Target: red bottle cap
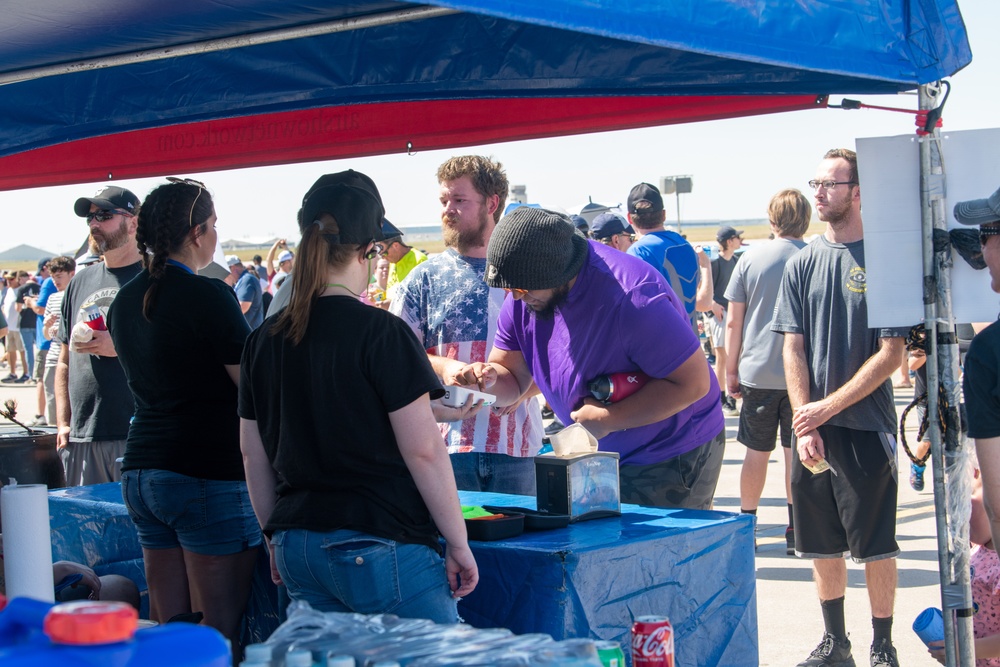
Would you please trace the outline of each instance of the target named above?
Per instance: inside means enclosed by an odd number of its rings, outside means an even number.
[[[137,626],[138,612],[130,605],[120,602],[78,601],[54,605],[44,619],[43,630],[54,643],[79,645],[104,644],[124,641],[132,638]]]

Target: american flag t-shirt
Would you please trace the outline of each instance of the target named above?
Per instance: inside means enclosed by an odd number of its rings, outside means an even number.
[[[450,248],[415,267],[400,286],[398,294],[389,309],[408,323],[429,354],[455,359],[468,363],[486,361],[493,346],[497,319],[505,294],[502,290],[489,288],[484,281],[486,259],[460,256],[454,249]],[[534,456],[541,446],[542,420],[537,400],[526,400],[510,415],[499,415],[491,409],[480,410],[475,417],[459,422],[439,424],[450,453],[475,452],[498,453],[517,457]]]

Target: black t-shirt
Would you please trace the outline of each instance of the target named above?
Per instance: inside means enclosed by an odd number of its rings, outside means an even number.
[[[159,287],[150,322],[142,315],[142,302],[150,281],[146,270],[121,288],[108,312],[108,327],[135,401],[135,415],[130,427],[122,469],[160,469],[202,479],[245,480],[239,443],[239,423],[236,410],[238,389],[223,366],[238,365],[249,329],[232,289],[222,281],[188,273],[184,269],[168,266]]]
[[[19,314],[19,327],[23,330],[35,330],[37,321],[37,314],[24,301],[26,296],[37,297],[40,291],[40,287],[38,283],[30,281],[25,284],[18,287],[15,293],[15,303],[25,304]]]
[[[268,534],[279,529],[335,530],[345,527],[405,543],[425,544],[439,550],[436,528],[398,449],[388,414],[406,406],[427,392],[434,399],[444,394],[425,354],[409,327],[394,315],[345,296],[319,297],[312,310],[304,340],[294,347],[282,332],[271,336],[277,317],[268,318],[248,339],[242,360],[239,402],[239,417],[257,421],[266,454],[277,474],[277,503],[264,531]]]
[[[1000,437],[1000,322],[995,322],[973,338],[965,358],[963,387],[968,419],[968,436],[972,438],[989,438]]]
[[[728,300],[723,296],[734,272],[739,256],[735,255],[728,260],[725,259],[720,256],[710,262],[713,276],[713,300],[724,308],[728,307]]]

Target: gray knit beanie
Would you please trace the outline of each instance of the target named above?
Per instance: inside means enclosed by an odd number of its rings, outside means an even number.
[[[566,284],[579,273],[588,253],[588,242],[581,232],[576,229],[569,217],[563,214],[540,208],[521,206],[504,216],[496,226],[488,245],[485,281],[491,287],[532,290],[552,289]]]

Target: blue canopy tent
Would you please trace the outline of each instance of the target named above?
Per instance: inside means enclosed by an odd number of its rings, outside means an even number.
[[[481,0],[420,5],[384,0],[89,0],[85,6],[63,0],[9,0],[0,20],[0,190],[421,150],[821,107],[829,94],[894,93],[946,77],[971,62],[970,50],[956,0],[832,0],[807,2],[708,0]]]

